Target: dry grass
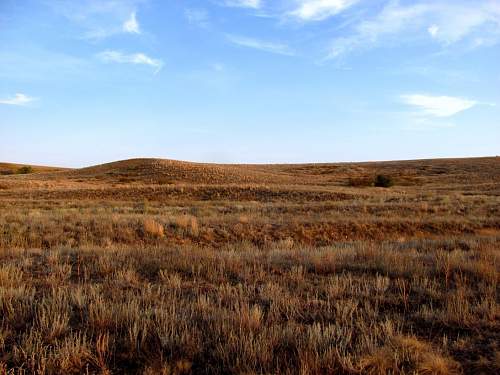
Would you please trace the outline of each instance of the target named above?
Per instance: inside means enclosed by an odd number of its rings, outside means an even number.
[[[419,249],[408,250],[408,243],[352,243],[323,248],[305,248],[283,249],[276,245],[266,249],[250,246],[233,245],[224,250],[190,247],[167,249],[157,247],[61,250],[56,264],[51,263],[50,254],[28,251],[2,255],[2,284],[2,341],[5,366],[52,373],[119,371],[137,372],[160,371],[239,373],[324,373],[333,372],[450,374],[475,371],[478,365],[473,359],[482,356],[481,368],[494,372],[498,363],[498,322],[497,281],[482,272],[482,263],[497,264],[499,239],[465,240],[470,247],[467,253],[457,250],[449,252],[452,264],[448,286],[441,267],[442,243],[423,240],[411,244]],[[50,271],[57,265],[71,267],[71,277],[53,282]],[[19,267],[22,276],[12,276],[8,267]]]
[[[500,372],[500,301],[499,297],[500,231],[500,171],[497,158],[340,165],[249,166],[211,166],[172,162],[129,161],[77,171],[0,177],[0,205],[0,373],[22,374],[121,373],[164,374],[215,373],[282,374],[491,374]],[[380,173],[395,176],[396,188],[346,187],[348,181]]]
[[[146,235],[151,236],[155,238],[163,238],[164,236],[164,226],[153,219],[151,218],[145,218],[143,222],[143,228],[144,232]]]
[[[10,175],[18,173],[23,168],[30,168],[29,173],[37,173],[58,172],[68,170],[65,168],[50,167],[42,166],[30,166],[22,164],[4,163],[0,162],[0,175]]]

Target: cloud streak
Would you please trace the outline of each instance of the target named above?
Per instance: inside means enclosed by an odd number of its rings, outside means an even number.
[[[146,3],[149,0],[81,0],[77,1],[71,0],[53,0],[49,1],[44,1],[55,13],[63,16],[81,28],[83,32],[82,39],[97,41],[122,33],[134,33],[139,34],[141,31],[136,15],[137,8],[142,4]]]
[[[477,101],[457,97],[443,96],[433,96],[421,94],[411,94],[407,95],[402,95],[401,98],[404,103],[417,108],[420,110],[422,114],[429,116],[445,118],[443,117],[450,117],[473,107],[477,104]]]
[[[141,33],[139,24],[136,17],[136,11],[132,12],[128,20],[125,21],[123,25],[123,31],[128,33],[132,33],[139,34]]]
[[[210,26],[209,15],[207,11],[203,9],[195,9],[189,8],[184,11],[184,14],[188,22],[192,25],[194,25],[201,28],[207,28]]]
[[[299,6],[294,10],[289,13],[289,15],[297,18],[303,21],[321,21],[340,13],[359,2],[359,0],[301,0]]]
[[[247,8],[258,9],[260,8],[262,4],[261,0],[225,0],[222,4],[229,7],[234,7]]]
[[[479,47],[486,44],[481,42],[487,40],[489,45],[497,43],[500,39],[500,5],[494,2],[486,1],[468,2],[448,2],[442,1],[430,2],[424,1],[407,5],[400,5],[400,1],[391,1],[378,13],[369,19],[363,20],[354,25],[346,35],[333,39],[327,59],[334,59],[347,55],[353,51],[373,48],[389,38],[393,44],[402,43],[413,38],[429,38],[443,46],[449,46],[456,43],[469,41],[471,47]]]
[[[155,68],[155,74],[161,70],[163,66],[163,62],[158,59],[152,58],[143,53],[125,54],[119,51],[109,50],[100,53],[96,56],[102,61],[108,63],[132,64],[137,65],[146,65]]]
[[[242,36],[234,35],[227,35],[227,40],[233,44],[242,47],[249,48],[271,53],[289,56],[293,56],[294,52],[290,48],[288,45],[281,43],[270,42]]]
[[[17,93],[14,97],[5,99],[0,99],[0,104],[7,105],[23,106],[28,104],[36,100],[36,98],[30,97],[26,95],[21,93]]]

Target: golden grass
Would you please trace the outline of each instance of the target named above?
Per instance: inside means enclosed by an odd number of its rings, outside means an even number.
[[[500,300],[498,288],[500,257],[500,174],[498,158],[346,164],[248,166],[222,166],[139,159],[81,170],[0,177],[0,374],[68,374],[77,373],[198,374],[456,374],[497,373],[500,369]],[[348,185],[349,178],[362,180],[379,173],[393,176],[397,186],[387,189]]]
[[[179,363],[189,364],[189,371],[200,372],[209,365],[215,372],[303,372],[422,373],[450,374],[473,371],[479,363],[464,361],[466,357],[479,352],[483,357],[481,367],[495,369],[497,359],[494,355],[500,316],[494,282],[481,274],[479,254],[488,253],[488,260],[493,262],[498,253],[499,239],[464,240],[469,246],[467,267],[454,266],[447,282],[439,268],[441,242],[413,242],[412,246],[426,246],[419,251],[407,249],[408,243],[384,242],[372,249],[367,243],[354,243],[322,248],[301,248],[283,249],[277,244],[266,249],[235,245],[225,250],[191,247],[168,249],[155,247],[135,248],[58,250],[62,253],[55,265],[49,253],[41,257],[36,253],[3,254],[1,263],[21,267],[23,271],[15,286],[11,281],[2,284],[1,297],[2,326],[0,344],[5,353],[13,353],[4,365],[11,369],[23,367],[31,371],[54,373],[118,371],[180,371]],[[52,283],[49,269],[71,264],[71,276],[58,281],[57,287],[47,288]],[[463,258],[462,252],[451,252],[453,260]],[[460,311],[454,301],[460,299]],[[407,284],[406,291],[402,290],[403,281]],[[471,277],[464,278],[465,270]]]
[[[147,218],[143,220],[143,229],[145,234],[152,237],[159,238],[163,238],[164,236],[164,226],[160,223],[151,218]]]

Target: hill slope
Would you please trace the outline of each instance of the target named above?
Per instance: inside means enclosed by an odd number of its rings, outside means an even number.
[[[16,174],[21,168],[26,167],[31,167],[33,173],[40,173],[55,172],[69,170],[66,168],[53,167],[45,166],[38,166],[25,164],[7,163],[0,163],[0,175],[7,175]]]
[[[70,178],[108,180],[116,182],[137,182],[170,184],[181,183],[204,184],[230,184],[253,183],[321,185],[345,185],[350,178],[370,178],[378,174],[385,174],[397,179],[399,184],[410,185],[418,185],[435,182],[443,183],[492,182],[500,182],[500,157],[486,157],[484,158],[440,159],[354,163],[281,164],[221,164],[199,163],[160,159],[133,159],[115,162],[69,171],[58,175],[58,177],[66,176]]]
[[[69,169],[46,167],[33,167],[35,173],[22,178],[32,180],[71,181],[75,183],[89,182],[114,184],[121,183],[174,185],[179,184],[198,184],[202,185],[249,184],[308,185],[328,186],[335,185],[348,185],[351,179],[371,179],[378,174],[390,175],[398,185],[417,186],[432,184],[454,184],[473,185],[500,182],[500,157],[486,157],[484,158],[438,159],[378,162],[348,163],[286,164],[221,164],[199,163],[160,159],[133,159],[113,162],[79,169]],[[5,170],[7,175],[14,173],[22,165],[0,163],[0,171]]]
[[[137,182],[171,184],[178,183],[212,184],[264,183],[269,182],[291,182],[286,177],[272,171],[258,170],[247,165],[227,165],[189,162],[161,159],[130,159],[69,171],[58,176],[71,178],[105,180],[111,180],[121,182]]]

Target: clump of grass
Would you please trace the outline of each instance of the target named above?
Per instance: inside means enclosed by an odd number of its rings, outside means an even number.
[[[0,287],[4,288],[18,286],[22,280],[23,272],[18,269],[12,265],[8,264],[3,264],[5,265],[0,266]]]
[[[199,236],[199,226],[198,221],[196,217],[191,215],[183,215],[175,218],[174,225],[174,226],[183,230],[195,237]]]
[[[143,220],[143,230],[146,235],[155,238],[162,238],[165,236],[164,227],[162,224],[151,218],[147,218]]]
[[[240,215],[238,218],[238,222],[241,224],[248,224],[249,222],[250,221],[248,216],[246,215]]]

